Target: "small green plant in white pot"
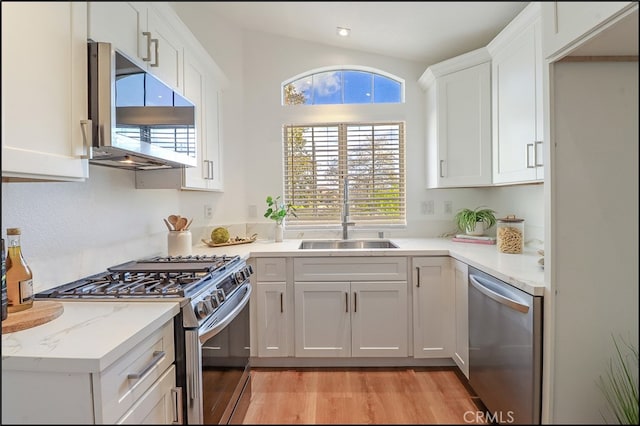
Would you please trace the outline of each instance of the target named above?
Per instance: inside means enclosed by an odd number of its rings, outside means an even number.
[[[484,235],[485,231],[489,229],[496,224],[495,211],[491,209],[478,207],[474,209],[465,208],[458,211],[454,218],[458,229],[468,235],[479,236]]]
[[[276,242],[282,242],[283,238],[283,224],[286,217],[290,215],[297,218],[295,206],[290,203],[285,205],[281,200],[280,196],[273,197],[268,195],[266,199],[267,209],[263,216],[273,220],[276,222],[275,239]]]

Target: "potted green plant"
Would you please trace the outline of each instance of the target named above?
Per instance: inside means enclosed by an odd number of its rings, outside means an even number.
[[[473,235],[478,236],[483,235],[485,231],[489,229],[496,224],[495,211],[491,209],[478,207],[474,209],[463,208],[457,212],[454,219],[459,230],[469,235]]]
[[[639,421],[638,365],[638,348],[633,344],[627,342],[620,337],[621,343],[618,342],[614,336],[612,336],[615,349],[615,358],[610,359],[605,378],[599,376],[598,386],[605,396],[609,409],[619,424],[637,425]]]
[[[280,243],[283,239],[283,224],[286,217],[290,215],[296,217],[296,209],[294,205],[290,203],[284,204],[281,200],[280,196],[273,197],[268,195],[266,199],[267,209],[263,216],[273,220],[276,222],[275,241]]]

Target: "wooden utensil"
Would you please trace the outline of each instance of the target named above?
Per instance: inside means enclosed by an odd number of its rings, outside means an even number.
[[[180,217],[179,215],[172,215],[174,214],[170,215],[169,214],[168,221],[173,227],[173,230],[177,230],[176,225],[177,222]]]
[[[187,218],[183,217],[179,217],[176,222],[175,226],[175,230],[178,231],[183,231],[187,225],[188,221],[187,222]]]

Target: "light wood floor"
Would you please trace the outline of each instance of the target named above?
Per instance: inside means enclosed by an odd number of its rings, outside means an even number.
[[[243,424],[460,424],[481,423],[482,417],[477,416],[481,406],[476,404],[471,389],[463,383],[464,378],[456,368],[330,368],[280,369],[252,368],[252,396]]]

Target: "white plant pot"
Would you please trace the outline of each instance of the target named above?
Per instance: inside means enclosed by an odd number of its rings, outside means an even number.
[[[476,222],[475,226],[473,229],[469,228],[467,228],[466,233],[467,235],[476,236],[480,236],[484,235],[484,222],[479,221],[481,222]]]
[[[282,242],[283,240],[284,232],[284,228],[283,224],[280,224],[276,223],[275,228],[275,239],[274,237],[275,242]]]

